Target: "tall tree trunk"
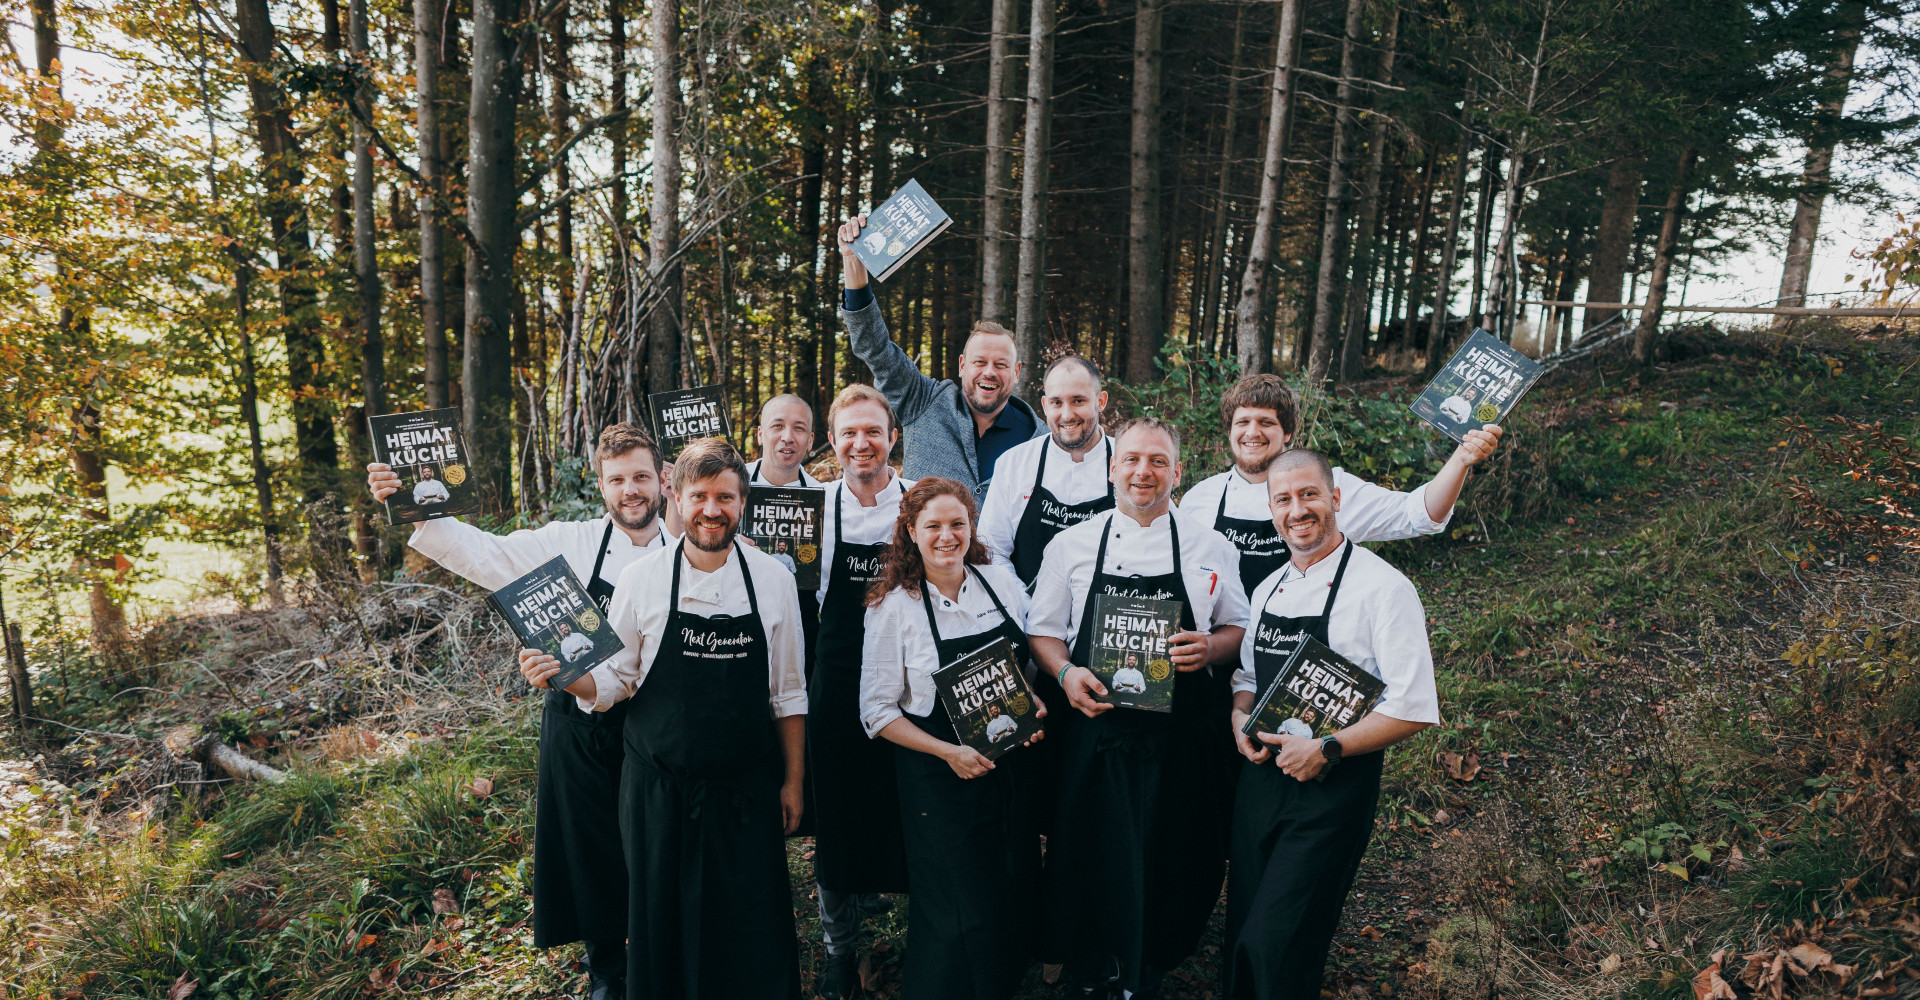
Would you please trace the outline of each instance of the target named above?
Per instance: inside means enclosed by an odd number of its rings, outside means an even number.
[[[981,252],[981,318],[1004,323],[1012,312],[1006,294],[1012,289],[1009,211],[1014,192],[1011,187],[1011,147],[1014,136],[1011,39],[1017,30],[1016,0],[992,0],[986,121]]]
[[[1425,288],[1423,281],[1427,273],[1428,251],[1432,217],[1432,194],[1437,181],[1439,158],[1437,151],[1431,151],[1422,169],[1414,233],[1414,241],[1409,268],[1409,281],[1406,305],[1407,313],[1400,338],[1407,346],[1413,346],[1418,340],[1417,332],[1418,310]]]
[[[1349,239],[1348,213],[1353,195],[1348,173],[1351,137],[1356,127],[1353,104],[1357,99],[1355,56],[1360,39],[1365,0],[1348,0],[1341,49],[1340,78],[1336,90],[1334,123],[1329,149],[1329,164],[1322,216],[1322,229],[1307,369],[1309,381],[1317,384],[1328,380],[1334,334],[1341,313],[1338,292],[1344,279]]]
[[[1205,272],[1200,340],[1210,351],[1218,325],[1219,309],[1221,302],[1227,219],[1234,165],[1234,147],[1240,92],[1241,63],[1243,54],[1245,7],[1236,7],[1228,69],[1228,86],[1222,134],[1220,164],[1215,195],[1214,211],[1205,246]]]
[[[417,154],[423,184],[418,193],[420,292],[426,407],[442,408],[450,405],[444,246],[446,230],[441,201],[444,190],[440,152],[441,134],[439,109],[440,21],[445,0],[414,0]]]
[[[1569,302],[1577,291],[1579,279],[1577,268],[1579,253],[1584,236],[1584,228],[1576,226],[1569,230],[1559,275],[1559,282],[1554,294],[1556,301]],[[1554,308],[1552,315],[1557,328],[1551,353],[1557,353],[1571,346],[1571,321],[1573,310],[1570,305]]]
[[[1803,307],[1824,202],[1831,185],[1831,169],[1838,138],[1838,127],[1847,97],[1866,16],[1865,4],[1859,0],[1850,0],[1840,5],[1841,26],[1835,35],[1835,53],[1824,74],[1824,94],[1808,143],[1808,149],[1795,199],[1795,210],[1788,234],[1786,252],[1776,305],[1783,307]],[[1776,315],[1772,325],[1780,330],[1791,322],[1791,316]]]
[[[267,576],[266,589],[273,606],[285,605],[280,524],[276,515],[270,470],[265,457],[258,401],[258,380],[255,351],[250,324],[249,301],[252,271],[245,262],[235,261],[235,326],[240,349],[239,411],[248,431],[250,469],[262,531]]]
[[[353,127],[353,171],[352,190],[354,263],[361,361],[362,401],[366,417],[387,411],[382,320],[382,283],[376,251],[374,192],[375,181],[370,128],[356,115]],[[363,580],[377,579],[380,535],[370,503],[361,492],[355,491],[362,501],[355,503],[355,554]],[[370,73],[367,0],[351,0],[349,34],[352,57]],[[364,85],[354,97],[369,118],[372,114],[374,90]],[[356,427],[355,436],[364,436],[366,432]]]
[[[1049,183],[1054,50],[1058,0],[1032,0],[1028,62],[1027,101],[1023,147],[1019,265],[1014,329],[1017,349],[1026,363],[1017,392],[1032,399],[1041,374],[1039,361],[1045,345],[1047,326],[1047,282],[1046,277],[1049,210]]]
[[[1344,337],[1339,377],[1341,381],[1356,381],[1362,374],[1378,241],[1379,194],[1387,136],[1388,117],[1376,107],[1368,132],[1368,161],[1362,184],[1354,228],[1356,242],[1348,290]],[[1383,85],[1391,85],[1397,42],[1399,10],[1396,4],[1390,6],[1382,33],[1379,79]]]
[[[610,103],[609,113],[619,114],[627,110],[629,103],[628,93],[626,0],[608,0],[609,17]],[[616,228],[616,244],[624,247],[630,218],[629,189],[627,181],[628,163],[628,121],[623,117],[609,125],[612,179],[611,200]]]
[[[681,185],[680,126],[682,116],[679,72],[679,24],[677,0],[654,0],[651,17],[653,70],[652,175],[653,196],[650,215],[649,264],[659,297],[653,309],[649,329],[648,386],[651,393],[681,388],[680,358],[684,304],[684,284],[680,262],[672,259],[680,243],[679,206]]]
[[[1499,163],[1494,155],[1493,142],[1490,138],[1481,153],[1480,188],[1477,199],[1472,270],[1472,287],[1469,310],[1469,324],[1475,327],[1484,327],[1483,312],[1485,285],[1485,260],[1491,236],[1492,207],[1495,185],[1501,181]]]
[[[1235,308],[1235,337],[1239,362],[1243,373],[1269,372],[1273,366],[1271,328],[1261,323],[1267,299],[1268,273],[1272,254],[1285,164],[1284,159],[1299,31],[1299,0],[1279,0],[1273,71],[1269,88],[1267,136],[1259,201]]]
[[[555,135],[563,138],[571,134],[573,113],[570,90],[573,69],[571,61],[570,3],[563,2],[553,16],[553,50],[549,62],[552,128]],[[561,201],[555,213],[555,229],[559,267],[556,282],[559,317],[571,316],[573,310],[574,230],[573,200]],[[554,167],[555,193],[562,194],[572,189],[571,154],[561,157]]]
[[[1690,188],[1691,174],[1697,154],[1695,147],[1689,145],[1680,158],[1663,212],[1662,223],[1646,297],[1646,303],[1634,332],[1632,355],[1634,361],[1645,364],[1653,357],[1653,338],[1661,319],[1673,260]]]
[[[473,0],[467,222],[473,234],[465,275],[466,331],[462,346],[463,427],[486,510],[499,514],[513,510],[513,396],[511,365],[511,329],[518,222],[516,118],[524,78],[513,31],[524,14],[519,0]]]
[[[1630,146],[1623,144],[1609,169],[1605,197],[1600,216],[1588,281],[1587,302],[1622,302],[1621,294],[1637,213],[1644,158]],[[1590,330],[1615,318],[1622,310],[1588,307],[1584,314],[1584,329]]]
[[[1160,200],[1162,24],[1165,0],[1137,0],[1133,48],[1133,76],[1129,154],[1130,167],[1128,245],[1128,322],[1126,377],[1137,385],[1152,382],[1159,348],[1164,338],[1164,307]]]
[[[1451,295],[1451,280],[1455,267],[1467,183],[1471,133],[1469,126],[1475,89],[1469,84],[1463,103],[1461,132],[1456,151],[1456,163],[1437,277],[1434,310],[1427,342],[1425,368],[1428,373],[1436,373],[1446,356],[1447,341],[1446,328],[1447,308]]]
[[[264,203],[275,245],[280,298],[299,477],[303,497],[311,502],[324,496],[336,484],[339,456],[331,409],[322,379],[325,333],[317,300],[307,211],[299,190],[303,182],[302,158],[291,129],[291,115],[272,73],[277,41],[267,0],[236,0],[235,22],[251,103],[251,114],[262,156],[266,193]]]
[[[1518,224],[1526,194],[1526,186],[1522,181],[1529,152],[1530,128],[1523,125],[1509,148],[1509,161],[1503,196],[1503,223],[1490,278],[1490,304],[1495,315],[1494,334],[1503,340],[1512,340],[1511,313],[1518,296],[1515,292],[1518,276],[1513,273]],[[1543,17],[1537,40],[1528,90],[1522,110],[1530,115],[1537,106],[1540,81],[1545,59],[1545,45],[1551,21],[1550,17]]]

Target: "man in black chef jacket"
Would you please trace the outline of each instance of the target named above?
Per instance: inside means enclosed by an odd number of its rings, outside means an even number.
[[[1073,996],[1101,995],[1111,985],[1143,994],[1155,990],[1167,971],[1191,954],[1219,897],[1225,860],[1219,831],[1227,775],[1219,756],[1227,677],[1248,618],[1232,545],[1203,520],[1172,508],[1170,498],[1181,479],[1177,430],[1154,418],[1135,418],[1115,433],[1111,472],[1116,508],[1061,531],[1048,546],[1030,604],[1027,626],[1034,658],[1062,686],[1073,708],[1049,720],[1048,744],[1058,743],[1058,768],[1043,882],[1043,946],[1049,959],[1066,963]],[[1088,668],[1098,595],[1172,600],[1182,603],[1180,629],[1168,642],[1175,673],[1171,713],[1119,708],[1100,700],[1109,693]]]
[[[1254,589],[1251,602],[1252,627],[1246,632],[1233,685],[1232,734],[1249,765],[1240,771],[1231,836],[1224,974],[1228,996],[1241,1000],[1317,1000],[1330,943],[1372,830],[1385,749],[1440,721],[1424,610],[1412,582],[1383,560],[1346,537],[1339,524],[1344,499],[1328,461],[1316,452],[1298,449],[1281,455],[1266,469],[1272,519],[1290,553],[1288,561]],[[1320,738],[1260,732],[1255,740],[1240,733],[1261,691],[1270,685],[1303,636],[1311,636],[1386,684],[1381,697],[1356,723]]]
[[[629,699],[619,818],[629,880],[629,1000],[722,1000],[799,997],[798,951],[783,836],[802,818],[806,695],[798,598],[792,575],[772,557],[737,541],[749,477],[741,458],[725,440],[705,437],[687,446],[674,465],[674,492],[686,533],[679,544],[639,560],[621,574],[608,619],[625,648],[566,689],[597,712]],[[523,670],[540,683],[559,665],[534,649],[521,651]]]
[[[625,994],[627,912],[623,855],[614,836],[623,752],[619,736],[626,705],[606,713],[586,712],[561,692],[549,690],[541,720],[533,876],[533,931],[537,947],[553,947],[584,940],[590,1000],[611,1000]],[[495,535],[456,517],[416,522],[408,545],[449,571],[491,591],[562,555],[603,613],[610,606],[615,581],[628,566],[674,540],[664,525],[660,453],[649,433],[633,424],[615,423],[601,429],[593,459],[606,514],[587,521],[554,521],[536,528]],[[374,500],[382,501],[400,487],[399,476],[385,463],[369,463],[367,485]]]

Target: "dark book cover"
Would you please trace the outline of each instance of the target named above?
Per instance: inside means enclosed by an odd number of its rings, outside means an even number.
[[[1483,331],[1476,329],[1410,406],[1414,413],[1457,441],[1471,431],[1502,421],[1544,371],[1538,363]]]
[[[825,504],[825,489],[816,487],[756,485],[749,488],[743,532],[752,539],[762,552],[772,556],[794,573],[798,589],[803,592],[819,589],[821,578],[821,529]]]
[[[1175,673],[1168,649],[1169,639],[1180,631],[1180,617],[1183,606],[1179,601],[1101,595],[1096,597],[1089,667],[1110,693],[1101,700],[1119,707],[1171,713]]]
[[[952,220],[915,180],[910,180],[870,214],[867,223],[853,243],[853,250],[875,281],[885,281],[921,249],[952,224]]]
[[[1384,690],[1385,683],[1310,636],[1304,636],[1267,690],[1261,693],[1242,732],[1250,736],[1258,732],[1307,736],[1302,726],[1315,737],[1324,737],[1361,719]]]
[[[489,600],[509,624],[525,648],[539,649],[558,658],[562,671],[547,681],[552,688],[562,689],[623,648],[623,644],[562,556],[556,557],[491,594]]]
[[[674,461],[689,441],[704,437],[730,437],[730,428],[722,386],[710,385],[650,394],[648,400],[656,440],[661,448],[663,461]]]
[[[389,466],[400,477],[400,488],[385,501],[389,524],[408,523],[472,513],[481,508],[477,485],[471,477],[466,447],[460,432],[461,409],[454,407],[430,410],[369,416],[368,422],[374,461]]]
[[[939,669],[934,676],[939,697],[954,726],[957,740],[993,760],[1026,742],[1043,729],[1042,721],[1036,714],[1037,703],[1012,645],[1003,636]]]

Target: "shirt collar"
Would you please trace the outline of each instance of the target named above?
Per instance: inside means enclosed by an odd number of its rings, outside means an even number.
[[[887,470],[889,478],[888,483],[877,493],[875,506],[879,507],[898,503],[903,493],[902,477],[888,465]],[[857,497],[853,493],[844,475],[838,482],[842,498],[853,508],[864,508]]]
[[[1116,531],[1139,530],[1157,532],[1167,530],[1175,509],[1170,503],[1168,509],[1161,515],[1153,520],[1149,526],[1142,527],[1132,518],[1116,510],[1111,517],[1109,530]]]
[[[1329,576],[1335,572],[1348,546],[1353,544],[1352,538],[1346,537],[1341,545],[1303,572],[1289,559],[1284,565],[1284,571],[1281,576],[1281,581],[1285,582]]]
[[[616,524],[612,524],[612,513],[604,513],[595,523],[607,538],[609,545],[623,544],[630,548],[651,548],[665,546],[668,536],[665,530],[664,513],[656,512],[654,524],[657,531],[653,540],[645,546],[637,546],[628,534]],[[606,530],[609,526],[613,528],[609,534]]]
[[[1074,463],[1071,454],[1065,449],[1060,447],[1049,430],[1042,439],[1047,450],[1058,454],[1059,458],[1071,464],[1099,463],[1093,458],[1096,453],[1104,455],[1104,449],[1111,444],[1103,429],[1099,438],[1094,441],[1080,463]]]
[[[689,600],[713,606],[722,606],[727,603],[727,588],[722,585],[729,568],[739,561],[740,555],[736,548],[730,547],[726,560],[720,568],[705,575],[688,561],[682,581],[680,597],[684,601]],[[682,550],[677,558],[686,559],[686,554]],[[740,572],[746,572],[743,565]]]
[[[972,593],[975,586],[974,574],[968,571],[963,578],[959,593],[961,601],[950,600],[936,587],[923,581],[923,586],[930,595],[936,609],[947,612],[957,612],[963,610],[962,602]]]
[[[1010,398],[989,426],[988,431],[1003,430],[1019,431],[1021,425],[1025,424],[1031,433],[1033,419],[1017,405],[1014,398]],[[963,397],[959,402],[971,419],[971,410]]]

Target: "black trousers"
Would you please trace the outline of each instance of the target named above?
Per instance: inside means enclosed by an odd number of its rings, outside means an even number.
[[[1327,957],[1342,910],[1370,838],[1385,753],[1377,752],[1342,760],[1322,782],[1302,782],[1288,776],[1272,763],[1241,769],[1231,839],[1224,975],[1226,996],[1239,1000],[1318,1000]]]

